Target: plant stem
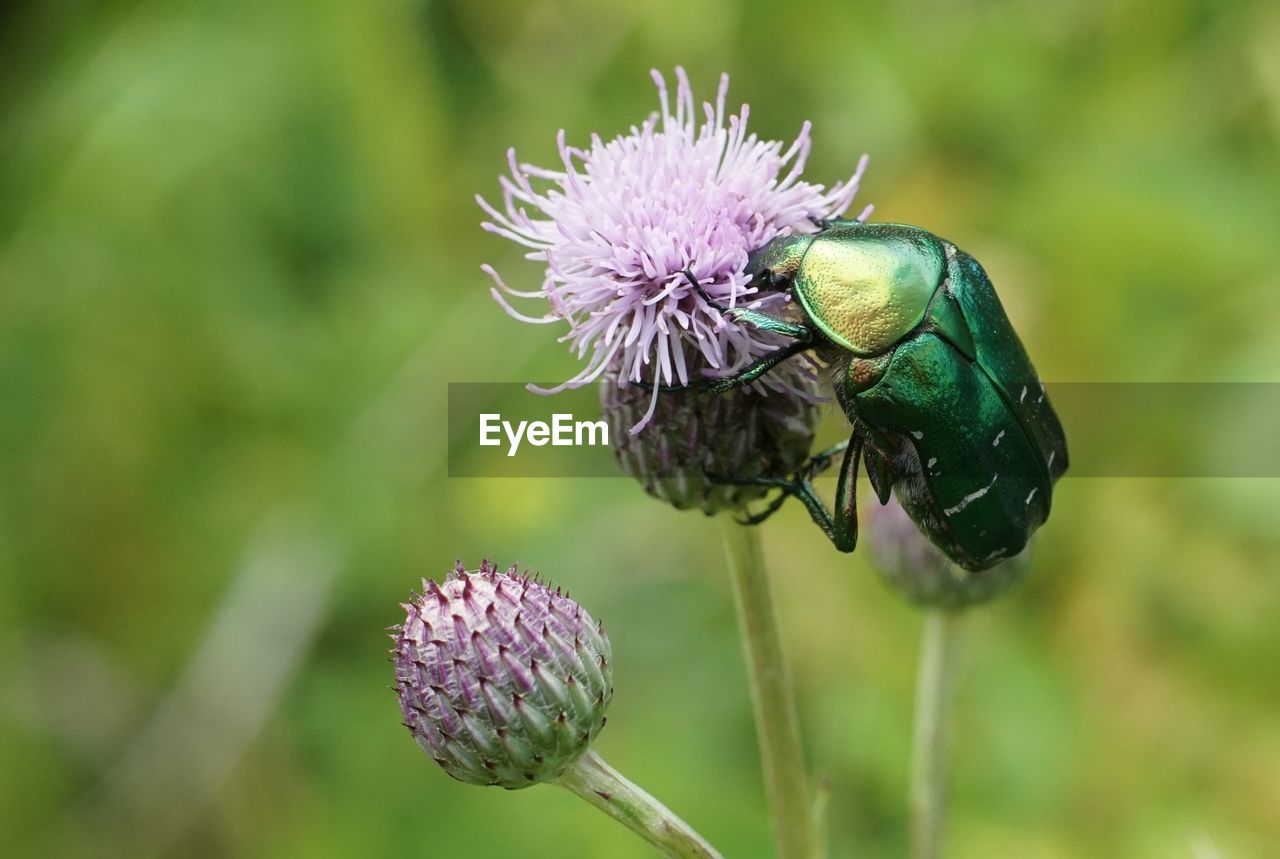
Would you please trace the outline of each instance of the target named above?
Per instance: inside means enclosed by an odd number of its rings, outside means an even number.
[[[677,859],[722,859],[721,855],[688,825],[653,797],[623,776],[593,751],[589,750],[560,775],[558,783],[622,823],[668,856]]]
[[[814,859],[819,855],[794,695],[783,652],[774,605],[762,559],[757,529],[743,526],[721,516],[729,568],[731,573],[761,755],[765,791],[772,818],[774,837],[779,859]]]
[[[948,765],[949,720],[957,655],[959,614],[940,608],[931,608],[926,611],[918,673],[910,793],[912,856],[916,859],[935,859],[939,858],[945,812]]]

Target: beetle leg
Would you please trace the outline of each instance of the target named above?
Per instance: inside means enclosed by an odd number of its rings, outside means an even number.
[[[810,342],[798,340],[759,358],[748,366],[732,376],[711,379],[697,386],[709,393],[718,394],[747,385],[755,381],[779,364],[791,357],[810,348]]]
[[[760,513],[736,520],[741,524],[748,525],[760,524],[771,516],[779,509],[788,497],[794,496],[803,503],[816,524],[832,539],[834,534],[831,516],[818,496],[811,482],[802,469],[795,474],[795,479],[765,478],[731,479],[707,473],[707,477],[714,482],[727,485],[750,486],[762,486],[781,489],[781,494],[776,498]]]
[[[845,440],[833,446],[814,455],[797,471],[797,475],[805,474],[810,481],[830,467],[836,454],[844,452],[850,444],[850,440]],[[782,487],[784,491],[775,498],[765,510],[760,513],[752,515],[738,521],[744,524],[758,524],[764,521],[781,507],[788,497],[796,493],[795,486],[801,482],[803,478],[798,477],[794,483],[787,483]]]
[[[721,485],[740,486],[761,486],[783,490],[762,512],[734,520],[744,525],[757,525],[771,517],[791,495],[795,494],[798,481],[769,477],[737,478],[704,471],[704,476],[713,483]]]
[[[705,289],[694,275],[688,266],[681,272],[701,298],[709,305],[722,313],[726,313],[731,309],[719,300],[712,297]]]
[[[658,390],[662,393],[689,392],[700,392],[710,394],[719,394],[750,384],[758,379],[778,364],[809,348],[811,344],[801,341],[796,341],[764,355],[732,376],[722,377],[709,377],[691,384],[675,386],[667,385],[659,386]],[[645,390],[653,390],[652,383],[641,381],[632,381],[628,384],[633,384]]]
[[[778,511],[791,494],[788,487],[774,499],[770,503],[764,510],[759,513],[749,515],[735,520],[740,524],[745,525],[758,525],[765,521]]]
[[[831,540],[838,551],[851,552],[855,550],[858,534],[856,507],[856,482],[859,458],[862,447],[861,439],[853,438],[843,445],[844,453],[838,483],[834,517],[816,493],[810,478],[801,470],[794,481],[784,488],[783,497],[775,500],[766,511],[748,519],[746,524],[754,524],[776,511],[788,495],[793,495],[803,503],[814,521]]]
[[[878,499],[882,506],[888,503],[893,482],[889,464],[879,450],[872,445],[868,445],[863,452],[863,460],[870,481]]]
[[[858,534],[856,507],[856,479],[863,440],[855,436],[816,455],[797,471],[793,480],[774,478],[727,479],[708,473],[707,477],[715,482],[736,485],[765,486],[782,489],[781,493],[763,511],[735,520],[744,525],[757,525],[771,517],[790,496],[794,496],[804,504],[813,520],[832,541],[838,551],[851,552],[855,550]],[[844,454],[839,476],[834,516],[830,513],[812,485],[812,478],[830,465],[831,459],[842,450]]]
[[[776,333],[804,342],[810,342],[813,338],[813,331],[806,326],[794,323],[756,311],[744,308],[735,308],[725,311],[735,322],[747,322],[759,329]]]
[[[849,439],[838,443],[812,456],[808,462],[807,467],[810,477],[816,476],[830,467],[836,454],[845,452],[853,440]]]
[[[810,480],[806,478],[797,480],[791,492],[805,505],[813,520],[831,540],[838,551],[853,552],[857,541],[856,495],[856,480],[859,456],[862,446],[860,440],[851,439],[845,447],[838,483],[834,517],[818,496]]]
[[[856,504],[856,485],[859,457],[862,450],[862,440],[854,436],[846,449],[840,472],[835,503],[835,520],[831,538],[837,550],[846,553],[854,551],[858,536],[858,526]]]
[[[805,478],[796,481],[791,491],[794,496],[804,504],[812,519],[831,540],[836,541],[835,527],[830,513],[817,493],[809,479]]]
[[[712,297],[693,274],[690,267],[686,267],[682,272],[685,277],[693,288],[706,303],[723,314],[727,313],[732,309],[719,300]]]
[[[806,326],[797,324],[747,308],[731,307],[710,296],[688,267],[687,267],[682,273],[696,291],[706,303],[723,315],[731,318],[736,322],[747,322],[762,330],[774,332],[799,340],[810,341],[813,336],[812,330]]]

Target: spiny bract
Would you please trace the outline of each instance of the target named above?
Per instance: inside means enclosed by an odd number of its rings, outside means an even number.
[[[554,779],[587,749],[602,728],[612,693],[611,648],[602,626],[566,594],[518,573],[515,565],[504,573],[485,560],[478,571],[466,571],[460,563],[441,585],[424,579],[423,593],[404,605],[406,622],[393,630],[396,687],[405,723],[421,748],[452,776],[467,783],[517,789]]]

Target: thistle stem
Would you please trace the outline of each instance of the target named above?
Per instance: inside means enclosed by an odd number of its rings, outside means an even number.
[[[593,751],[589,750],[560,775],[558,783],[631,829],[666,855],[675,859],[722,859],[721,855],[688,825],[653,797],[623,776]]]
[[[792,685],[784,657],[774,604],[763,564],[758,531],[721,517],[729,569],[732,577],[741,638],[749,679],[762,764],[765,792],[772,819],[774,839],[779,859],[814,859],[820,855]]]
[[[949,723],[959,642],[960,614],[939,608],[930,608],[925,615],[916,691],[916,705],[910,791],[912,859],[937,859],[940,854],[945,812],[948,769]]]

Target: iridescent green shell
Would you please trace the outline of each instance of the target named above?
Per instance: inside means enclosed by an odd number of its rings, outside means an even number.
[[[841,221],[814,235],[782,237],[753,254],[748,272],[789,284],[817,335],[816,349],[833,367],[836,396],[854,426],[855,451],[860,448],[877,491],[887,500],[890,485],[913,520],[952,561],[969,570],[983,570],[1019,553],[1049,514],[1053,484],[1067,467],[1066,437],[1031,363],[985,272],[973,258],[931,233],[914,226]],[[857,522],[845,526],[841,548],[851,550]]]

